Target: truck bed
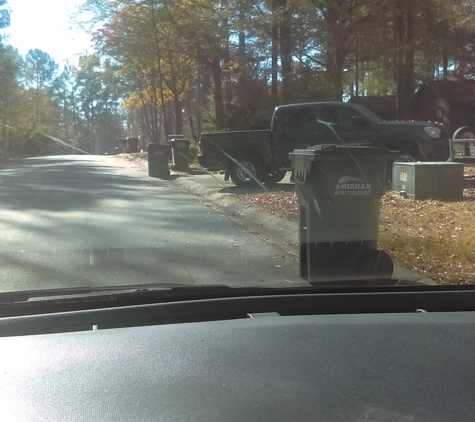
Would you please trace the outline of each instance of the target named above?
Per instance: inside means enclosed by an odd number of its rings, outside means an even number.
[[[249,131],[233,131],[206,133],[201,134],[200,145],[201,153],[198,157],[200,164],[204,167],[213,170],[220,170],[225,169],[227,164],[230,160],[229,156],[235,159],[242,159],[248,150],[250,155],[257,153],[268,162],[268,157],[272,157],[271,144],[271,132],[268,130],[251,130]]]

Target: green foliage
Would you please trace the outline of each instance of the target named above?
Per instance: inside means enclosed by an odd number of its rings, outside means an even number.
[[[0,150],[11,151],[24,144],[29,128],[45,125],[51,134],[90,152],[102,153],[113,149],[121,138],[141,135],[145,143],[165,139],[168,134],[185,133],[195,139],[201,132],[221,130],[241,130],[268,127],[274,106],[288,102],[340,100],[352,95],[399,95],[401,107],[405,106],[420,82],[444,77],[475,78],[475,3],[462,0],[269,0],[256,2],[248,0],[87,0],[82,7],[87,14],[98,51],[81,58],[77,67],[66,66],[59,74],[57,65],[48,54],[39,50],[31,50],[24,59],[12,48],[0,45]],[[0,0],[0,26],[9,24],[4,18],[5,0]]]
[[[49,54],[38,49],[33,50],[29,50],[26,56],[27,72],[27,80],[37,89],[45,89],[50,87],[53,82],[55,76],[58,69],[58,64],[53,60]]]
[[[187,157],[190,163],[194,162],[196,160],[197,156],[200,151],[198,144],[195,142],[191,142],[190,146],[189,147]]]
[[[7,5],[7,1],[5,0],[0,0],[0,29],[2,29],[6,28],[10,26],[10,10],[6,7]],[[2,37],[0,34],[0,42],[2,41]]]
[[[247,0],[184,0],[177,2],[162,0],[118,0],[114,2],[115,10],[109,7],[112,3],[105,0],[88,0],[86,7],[96,19],[95,24],[100,27],[95,36],[103,54],[112,58],[118,65],[129,94],[128,104],[142,108],[141,118],[151,132],[162,133],[181,127],[181,110],[186,108],[196,121],[199,131],[237,129],[267,125],[273,106],[285,102],[339,100],[353,94],[377,95],[398,94],[407,100],[420,81],[434,78],[442,73],[443,55],[449,55],[452,67],[465,76],[471,76],[472,56],[475,51],[473,19],[475,8],[471,3],[461,0],[275,0],[255,2]],[[167,124],[173,114],[175,121]]]

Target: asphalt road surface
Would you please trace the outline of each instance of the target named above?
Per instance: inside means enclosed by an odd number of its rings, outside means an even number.
[[[142,283],[223,284],[234,286],[287,286],[308,285],[305,281],[299,278],[297,261],[230,219],[184,194],[169,181],[151,178],[140,172],[133,173],[123,162],[113,157],[91,156],[57,156],[27,159],[0,169],[0,291],[11,291],[83,286],[107,286]]]

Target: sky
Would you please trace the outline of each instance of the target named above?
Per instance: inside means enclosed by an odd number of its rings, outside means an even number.
[[[19,50],[20,54],[24,57],[29,49],[39,49],[49,54],[58,64],[63,65],[66,60],[76,65],[80,54],[91,48],[90,36],[74,26],[70,19],[70,13],[74,11],[76,6],[84,2],[84,0],[7,0],[7,5],[11,10],[11,26],[4,31],[9,37],[6,42]]]

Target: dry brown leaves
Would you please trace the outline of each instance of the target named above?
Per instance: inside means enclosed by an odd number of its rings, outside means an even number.
[[[435,200],[426,201],[406,199],[397,194],[389,192],[384,195],[381,201],[380,216],[380,230],[379,247],[389,253],[396,264],[427,277],[441,284],[475,284],[475,167],[465,167],[465,178],[464,200],[456,202],[446,202]],[[298,221],[298,199],[295,192],[276,191],[239,194],[234,195],[236,199],[247,202],[257,208],[291,221]],[[146,153],[138,153],[123,157],[131,161],[139,161],[148,159]]]
[[[389,253],[396,264],[427,277],[441,284],[475,284],[475,169],[467,168],[465,176],[464,200],[456,202],[445,202],[437,200],[416,200],[406,199],[397,194],[389,192],[381,199],[379,247]],[[262,210],[292,221],[298,221],[298,198],[294,192],[266,192],[236,195],[237,199],[246,201]]]
[[[134,153],[122,153],[117,156],[120,158],[122,158],[128,161],[137,162],[147,161],[148,159],[148,153],[143,151],[142,152]]]
[[[298,221],[298,199],[295,192],[286,192],[282,191],[280,192],[267,192],[259,193],[239,194],[235,195],[236,199],[246,201],[260,209],[291,221]]]
[[[380,247],[388,252],[396,263],[410,270],[444,284],[464,284],[473,283],[475,272],[475,245],[474,241],[475,215],[475,203],[469,191],[465,189],[464,193],[465,199],[459,202],[445,202],[433,200],[426,201],[405,199],[396,194],[388,193],[384,196],[381,202],[380,225]]]

